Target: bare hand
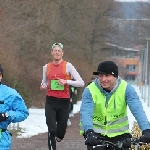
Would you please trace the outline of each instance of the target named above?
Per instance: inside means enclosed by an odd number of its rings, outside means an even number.
[[[65,80],[57,77],[59,85],[64,85],[68,82]]]
[[[77,88],[74,92],[75,95],[77,95]]]
[[[41,85],[40,88],[40,90],[45,90],[46,89],[46,85]]]

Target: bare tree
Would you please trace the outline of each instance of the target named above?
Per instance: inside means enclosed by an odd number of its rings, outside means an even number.
[[[112,0],[65,0],[30,0],[26,1],[14,0],[0,0],[1,9],[0,10],[0,16],[1,20],[0,25],[1,26],[0,31],[0,57],[3,62],[9,68],[7,72],[11,70],[12,76],[18,80],[18,84],[20,84],[20,81],[24,83],[24,87],[26,87],[33,102],[37,105],[44,106],[44,102],[36,101],[43,98],[44,94],[39,94],[39,86],[41,81],[42,75],[42,66],[50,60],[50,51],[52,43],[58,41],[63,43],[67,52],[65,56],[67,60],[71,60],[77,67],[83,78],[88,78],[89,69],[94,66],[95,68],[95,63],[99,62],[100,60],[105,59],[108,54],[109,56],[108,49],[104,43],[113,39],[113,35],[116,31],[113,26],[112,20],[110,18],[114,17],[113,14],[117,9],[116,3]],[[16,86],[16,80],[13,80]],[[5,54],[1,55],[5,50]],[[7,57],[9,61],[6,59]]]
[[[98,0],[94,1],[90,0],[85,0],[87,1],[81,0],[83,1],[64,1],[67,3],[62,2],[60,6],[59,4],[60,10],[60,22],[61,26],[60,27],[60,32],[63,37],[66,37],[68,43],[75,45],[77,49],[83,51],[81,52],[85,54],[85,58],[89,63],[89,65],[93,65],[95,62],[105,58],[108,55],[102,50],[105,46],[105,42],[106,42],[110,41],[114,32],[113,24],[111,18],[114,16],[112,15],[116,10],[117,12],[117,7],[116,3],[112,0]]]

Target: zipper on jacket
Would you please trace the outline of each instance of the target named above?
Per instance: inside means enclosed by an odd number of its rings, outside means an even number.
[[[107,135],[107,107],[106,110],[106,114],[104,124],[106,126],[105,135]]]
[[[105,119],[108,117],[105,116],[104,126],[105,125],[107,124],[107,120]]]
[[[106,114],[104,124],[105,126],[107,123],[107,113],[108,103],[107,101],[105,105],[106,109]]]

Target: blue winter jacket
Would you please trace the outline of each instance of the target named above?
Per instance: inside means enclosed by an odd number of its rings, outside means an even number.
[[[28,117],[29,113],[27,108],[25,104],[23,99],[22,98],[16,90],[9,87],[5,85],[1,84],[0,85],[0,113],[8,113],[9,117],[8,118],[6,121],[0,122],[0,129],[6,129],[11,122],[13,123],[20,122],[24,120]],[[11,146],[11,136],[7,129],[6,132],[1,132],[0,143],[0,150],[9,150]]]
[[[137,121],[139,126],[141,130],[150,129],[150,127],[148,121],[148,120],[142,106],[142,104],[134,88],[129,84],[127,84],[126,93],[125,91],[126,101],[127,105],[128,105],[131,112]],[[85,88],[83,93],[82,96],[82,102],[80,110],[80,121],[81,121],[85,132],[89,129],[93,129],[92,116],[93,116],[94,108],[94,103],[92,99],[92,96],[88,88]],[[106,103],[107,103],[109,99],[112,94],[118,87],[121,81],[121,79],[119,76],[118,79],[114,88],[110,93],[103,90],[101,86],[100,85],[99,80],[96,78],[94,81],[96,85],[100,90],[102,92],[106,95]]]

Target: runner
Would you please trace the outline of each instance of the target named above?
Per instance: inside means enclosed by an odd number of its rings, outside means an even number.
[[[63,45],[60,43],[55,43],[52,45],[51,54],[53,59],[51,63],[46,64],[43,68],[43,77],[42,82],[40,88],[42,90],[47,89],[46,101],[45,105],[45,109],[46,123],[48,127],[48,144],[49,150],[56,150],[56,141],[60,142],[63,139],[66,132],[67,125],[67,121],[69,117],[69,106],[70,100],[69,85],[71,85],[75,87],[82,87],[84,86],[84,82],[75,68],[71,63],[64,61],[62,57],[64,53],[63,49]],[[71,75],[74,79],[74,81],[72,80],[71,79]]]
[[[0,149],[3,150],[9,150],[11,147],[12,140],[11,135],[7,129],[9,125],[9,124],[23,121],[28,117],[29,113],[24,101],[21,96],[16,90],[9,87],[1,83],[1,81],[3,77],[3,70],[1,64],[0,66]]]

